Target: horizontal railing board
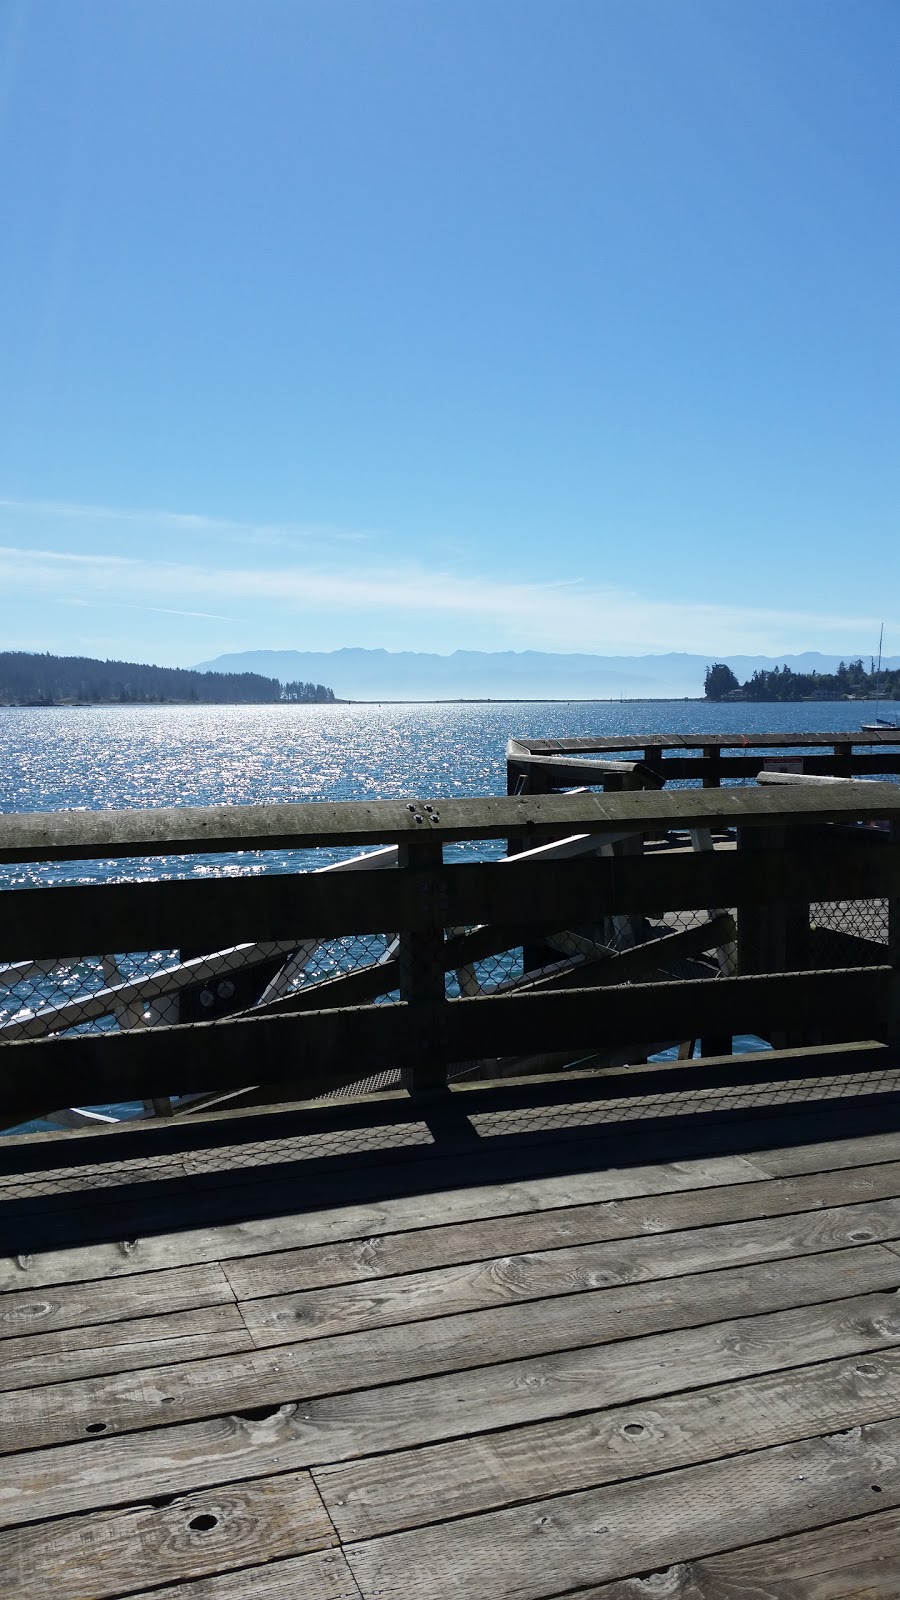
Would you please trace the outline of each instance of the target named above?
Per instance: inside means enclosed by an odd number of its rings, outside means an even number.
[[[508,760],[509,768],[524,771],[542,769],[550,783],[557,787],[563,788],[586,784],[600,784],[611,779],[619,780],[624,788],[659,790],[663,785],[663,778],[656,770],[639,761],[611,761],[600,758],[585,761],[559,755],[541,756],[528,756]]]
[[[512,760],[523,754],[581,753],[643,750],[654,747],[677,750],[699,748],[739,749],[744,748],[795,748],[842,745],[865,748],[886,743],[900,747],[900,732],[864,732],[859,728],[848,731],[775,731],[756,733],[656,734],[604,736],[582,736],[559,740],[518,737],[508,740],[507,753]]]
[[[404,1127],[421,1120],[423,1108],[403,1092],[387,1091],[352,1097],[306,1101],[291,1095],[263,1106],[204,1110],[189,1118],[142,1120],[62,1131],[9,1135],[0,1140],[0,1202],[4,1185],[30,1173],[53,1173],[56,1177],[98,1164],[151,1158],[177,1156],[271,1139],[276,1126],[279,1138],[315,1134]],[[544,1108],[583,1103],[607,1094],[606,1079],[589,1070],[575,1069],[551,1074],[489,1080],[456,1080],[448,1083],[445,1099],[461,1106],[466,1117],[519,1112],[523,1106]],[[805,1047],[765,1052],[765,1071],[773,1078],[809,1075],[814,1067],[829,1077],[890,1071],[897,1058],[883,1042],[868,1039],[847,1044]],[[824,1170],[900,1159],[900,1135],[888,1132],[873,1138],[845,1138],[817,1148],[817,1159]],[[696,1058],[691,1069],[740,1069],[746,1056]],[[732,1158],[716,1157],[727,1164],[721,1181],[738,1182]],[[779,1165],[778,1177],[794,1170]],[[763,1070],[758,1052],[750,1059]],[[739,1169],[746,1177],[748,1169],[739,1161]],[[697,1176],[697,1186],[710,1180]]]
[[[656,769],[661,781],[686,780],[702,781],[713,774],[718,782],[735,779],[753,780],[764,767],[767,760],[780,758],[767,756],[761,752],[753,756],[738,752],[721,756],[716,749],[714,761],[703,756],[669,755],[662,759]],[[508,761],[508,770],[514,774],[535,772],[541,779],[561,788],[577,785],[601,784],[608,775],[603,770],[605,762],[574,758],[517,756]],[[854,777],[874,777],[900,773],[900,749],[875,753],[855,754],[849,759]],[[801,758],[805,773],[820,775],[847,776],[848,757],[805,753]]]
[[[168,1093],[244,1087],[249,1077],[257,1084],[295,1082],[298,1095],[309,1096],[328,1091],[341,1077],[334,1063],[361,1063],[372,1074],[406,1061],[416,1044],[419,1025],[416,1009],[401,1004],[315,1012],[12,1043],[4,1047],[0,1114],[34,1114],[34,1107],[68,1103],[76,1086],[79,1103],[94,1104],[153,1097]],[[462,999],[445,1003],[438,1011],[448,1060],[534,1053],[559,1048],[588,1049],[645,1038],[688,1038],[702,1034],[767,1033],[803,1015],[825,1029],[847,1030],[862,1016],[872,1037],[884,1037],[890,1024],[893,971],[888,966],[677,982]]]
[[[423,801],[322,801],[280,805],[165,808],[161,809],[0,814],[0,862],[68,860],[343,846],[357,849],[366,845],[400,843],[429,834],[446,842],[510,837],[527,838],[536,832],[612,831],[626,827],[653,829],[862,820],[900,819],[900,785],[866,783],[841,789],[805,792],[752,789],[671,791],[510,797],[500,796],[432,801],[429,814]]]
[[[514,872],[503,862],[463,862],[414,872],[291,874],[15,889],[3,892],[0,960],[53,960],[64,950],[79,949],[84,955],[183,947],[219,949],[248,941],[283,941],[428,928],[429,902],[439,904],[445,927],[469,924],[514,924],[517,943],[525,926],[561,927],[605,915],[634,915],[722,906],[890,897],[900,894],[900,846],[880,837],[852,835],[831,840],[821,850],[714,851],[523,862]]]

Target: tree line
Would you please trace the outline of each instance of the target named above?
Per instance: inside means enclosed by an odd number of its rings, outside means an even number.
[[[732,669],[723,663],[715,663],[706,668],[705,695],[708,700],[735,700],[765,702],[810,700],[873,699],[877,696],[886,700],[900,699],[900,670],[884,669],[878,674],[873,661],[867,671],[860,658],[847,664],[842,661],[834,673],[797,673],[787,666],[755,671],[744,684],[740,684]]]
[[[282,686],[279,680],[254,673],[230,673],[161,667],[120,661],[22,652],[0,652],[0,703],[38,705],[74,703],[111,703],[134,704],[186,702],[201,704],[268,704],[286,700],[296,703],[334,702],[334,692],[324,685],[298,682]]]
[[[331,703],[335,702],[334,690],[321,684],[309,682],[294,681],[283,685],[282,699],[289,702],[302,703]]]

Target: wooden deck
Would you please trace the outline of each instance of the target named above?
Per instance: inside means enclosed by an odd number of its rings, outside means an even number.
[[[91,1600],[128,1595],[156,1600],[526,1600],[570,1594],[586,1600],[895,1600],[900,1593],[900,1060],[873,1045],[466,1089],[411,1100],[403,1094],[104,1132],[0,1140],[0,1592],[11,1600]]]

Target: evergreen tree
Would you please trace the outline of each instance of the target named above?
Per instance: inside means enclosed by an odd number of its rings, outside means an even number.
[[[707,699],[716,701],[721,700],[727,695],[739,689],[740,685],[732,669],[723,663],[716,663],[707,667],[705,677],[705,695]]]

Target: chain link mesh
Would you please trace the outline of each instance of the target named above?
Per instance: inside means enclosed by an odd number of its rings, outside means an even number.
[[[817,902],[793,911],[794,923],[784,960],[773,967],[771,937],[765,951],[754,952],[751,927],[738,908],[670,909],[650,917],[616,913],[570,926],[505,929],[501,926],[435,927],[433,937],[410,936],[405,943],[397,932],[263,944],[250,942],[215,951],[181,949],[72,955],[37,961],[27,958],[0,968],[0,1044],[78,1033],[152,1028],[179,1023],[214,1022],[264,1011],[399,1002],[413,988],[451,1001],[479,996],[591,986],[617,982],[650,984],[681,979],[713,980],[740,971],[833,969],[880,964],[889,960],[889,905],[885,898]],[[623,841],[614,847],[588,841],[583,853],[640,850],[663,853],[735,849],[735,834],[699,831]],[[441,1060],[440,1039],[429,1039],[427,1006],[423,1012],[422,1059],[433,1052],[434,1070],[452,1077],[536,1068],[537,1058],[448,1063]],[[643,1059],[650,1046],[683,1050],[691,1041],[651,1040],[588,1058],[601,1064]],[[338,1094],[394,1085],[405,1064],[369,1080],[361,1061],[359,1082]],[[500,856],[503,846],[448,846],[446,861]],[[567,1060],[548,1063],[556,1067],[586,1059],[570,1051]]]

